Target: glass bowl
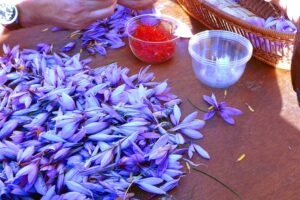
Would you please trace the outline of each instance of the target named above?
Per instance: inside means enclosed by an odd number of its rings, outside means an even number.
[[[228,87],[232,85],[238,81],[242,75],[245,69],[246,64],[250,59],[252,55],[253,48],[249,40],[244,37],[232,32],[227,31],[215,30],[211,30],[198,33],[191,38],[189,42],[189,52],[192,58],[192,64],[194,72],[197,78],[203,83],[211,87],[220,88],[224,88]]]
[[[134,55],[139,59],[147,63],[161,63],[166,61],[170,59],[174,54],[176,50],[176,42],[178,38],[175,33],[179,25],[178,21],[171,17],[165,15],[151,14],[143,14],[130,19],[126,25],[126,32],[128,36],[129,45]]]

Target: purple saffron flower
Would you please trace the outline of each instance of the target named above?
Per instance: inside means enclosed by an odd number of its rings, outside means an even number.
[[[284,16],[279,17],[281,18],[276,18],[270,17],[267,19],[265,24],[264,27],[267,28],[275,30],[279,32],[284,32],[293,33],[297,32],[297,28],[293,22],[292,22],[284,17]]]
[[[107,52],[104,46],[100,44],[96,44],[94,45],[93,46],[94,50],[98,53],[103,56],[107,55]]]
[[[5,84],[5,83],[7,80],[6,71],[3,69],[1,69],[0,72],[0,86],[4,84]]]
[[[48,53],[52,51],[53,46],[45,43],[39,43],[37,46],[37,51],[43,53]]]
[[[51,30],[52,32],[56,32],[64,30],[63,28],[57,27],[52,27]]]
[[[125,42],[122,41],[122,38],[126,37],[125,29],[125,25],[127,20],[139,14],[144,13],[140,11],[136,12],[128,8],[124,7],[118,4],[117,7],[113,15],[105,19],[99,19],[94,23],[82,30],[78,30],[74,32],[69,36],[72,38],[78,38],[80,43],[81,49],[88,51],[91,55],[98,54],[104,56],[107,54],[106,49],[109,48],[114,49],[119,48],[125,46]],[[71,42],[61,49],[62,52],[67,52],[71,50],[76,44],[76,42]],[[61,30],[57,26],[51,29],[53,32]],[[155,9],[150,9],[144,12],[150,13],[155,12]]]
[[[150,184],[143,182],[138,182],[137,185],[145,191],[155,194],[166,194],[166,192],[162,189],[151,184]]]
[[[0,130],[0,139],[2,139],[8,136],[10,136],[10,135],[18,125],[19,121],[18,123],[18,120],[11,120],[7,122],[6,122]]]
[[[76,45],[76,43],[77,42],[74,41],[70,42],[64,46],[61,50],[61,52],[68,52],[74,49]]]
[[[232,125],[236,124],[235,123],[235,120],[231,117],[234,115],[240,115],[243,113],[240,110],[232,107],[227,107],[227,103],[226,102],[222,102],[218,103],[216,98],[214,94],[213,93],[211,97],[204,95],[203,96],[204,101],[210,105],[209,110],[204,116],[203,119],[204,121],[211,119],[216,113],[220,115],[224,121]]]
[[[87,65],[89,60],[80,61],[79,55],[69,56],[63,53],[58,54],[52,53],[52,46],[45,44],[40,44],[37,50],[21,50],[4,46],[5,55],[0,60],[0,160],[2,164],[0,168],[0,193],[9,199],[30,198],[37,196],[42,200],[75,199],[101,199],[134,198],[134,194],[126,192],[133,182],[142,190],[156,194],[164,194],[176,186],[183,174],[181,162],[187,149],[180,146],[189,144],[189,155],[195,152],[208,160],[209,154],[193,141],[199,139],[203,136],[198,130],[204,126],[204,121],[198,120],[196,111],[183,119],[179,105],[182,101],[169,92],[170,88],[166,82],[153,82],[154,73],[147,72],[148,67],[133,75],[129,76],[130,68],[120,68],[116,63],[91,70]],[[84,36],[88,41],[95,40],[105,48],[110,48],[121,43],[120,36],[118,32],[118,18],[127,18],[122,15],[129,9],[118,10],[116,17],[106,21],[113,30],[101,32],[87,30]],[[102,25],[100,21],[90,29]],[[105,40],[99,39],[108,32]]]

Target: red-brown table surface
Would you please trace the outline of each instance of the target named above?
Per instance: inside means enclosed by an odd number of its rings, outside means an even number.
[[[199,143],[211,154],[211,160],[207,161],[197,157],[192,158],[194,162],[204,164],[198,168],[214,175],[237,191],[247,200],[300,200],[300,110],[297,105],[296,98],[291,86],[290,71],[277,70],[253,58],[248,64],[245,73],[239,82],[229,88],[226,100],[231,105],[244,111],[244,115],[236,117],[236,126],[229,126],[218,117],[208,121],[205,127],[201,130],[205,137]],[[224,95],[224,90],[210,88],[201,84],[195,77],[191,65],[191,59],[188,52],[188,39],[179,39],[177,52],[173,59],[163,64],[151,66],[151,71],[155,72],[157,80],[162,81],[168,79],[169,84],[172,88],[172,92],[176,94],[184,101],[181,107],[184,115],[196,110],[186,99],[189,99],[200,107],[206,108],[201,95],[215,93],[221,101]],[[184,200],[196,199],[207,200],[229,200],[237,198],[220,185],[211,179],[192,171],[181,180],[179,186],[170,193],[175,199]],[[69,39],[70,32],[66,31],[54,33],[50,31],[42,31],[46,26],[40,26],[31,28],[14,31],[0,38],[0,43],[12,45],[20,44],[22,48],[34,48],[37,43],[42,42],[53,43],[55,51],[64,45]],[[108,55],[104,57],[98,56],[94,57],[91,66],[95,67],[118,61],[120,66],[125,66],[131,68],[131,73],[135,73],[142,67],[148,65],[136,59],[131,52],[128,46],[115,50],[109,50]],[[161,0],[156,5],[162,12],[174,16],[187,23],[195,33],[207,29],[199,23],[188,16],[175,1],[167,0]],[[247,155],[241,162],[235,162],[241,154]],[[246,104],[254,108],[256,112],[251,112]],[[81,57],[86,57],[85,52]],[[77,48],[73,53],[78,52]]]

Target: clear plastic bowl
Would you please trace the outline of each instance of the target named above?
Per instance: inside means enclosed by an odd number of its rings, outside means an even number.
[[[175,33],[179,25],[178,21],[171,17],[165,15],[155,14],[143,14],[130,19],[126,25],[126,32],[128,36],[129,45],[134,55],[141,60],[148,63],[161,63],[166,61],[170,59],[174,54],[176,50],[176,42],[178,38]],[[164,33],[166,39],[159,41],[158,42],[159,38],[164,38]],[[141,34],[141,30],[144,38],[142,38],[137,34]],[[158,33],[157,30],[163,31]],[[149,30],[148,32],[144,30]]]
[[[252,55],[253,48],[249,40],[244,37],[232,32],[219,30],[212,30],[198,33],[191,38],[189,42],[189,52],[192,58],[192,63],[193,69],[197,78],[203,83],[211,87],[220,88],[224,88],[228,87],[232,85],[238,81],[242,75],[245,69],[246,64],[250,59]]]

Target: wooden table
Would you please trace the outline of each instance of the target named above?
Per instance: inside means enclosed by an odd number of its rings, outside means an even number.
[[[210,120],[202,131],[205,137],[200,143],[211,154],[211,161],[206,161],[195,156],[193,161],[197,163],[204,163],[199,168],[217,177],[240,193],[246,200],[296,200],[300,198],[300,110],[297,104],[295,94],[291,87],[290,72],[275,69],[253,58],[248,64],[245,73],[238,83],[229,88],[226,100],[231,105],[244,111],[244,115],[235,118],[237,122],[235,126],[226,125],[219,117]],[[196,79],[192,70],[191,61],[187,48],[188,39],[180,39],[178,43],[178,51],[172,60],[160,65],[153,65],[151,69],[156,74],[157,80],[162,81],[168,79],[173,93],[177,94],[184,101],[182,108],[185,115],[195,110],[187,100],[189,99],[200,107],[206,108],[201,95],[215,93],[219,99],[223,99],[224,90],[210,88],[203,85]],[[229,200],[237,198],[213,180],[195,172],[192,172],[182,179],[179,186],[170,193],[175,199],[184,200]],[[70,33],[66,31],[54,33],[47,31],[43,32],[45,25],[16,31],[1,37],[0,42],[12,45],[20,44],[23,48],[34,48],[38,42],[44,42],[53,43],[56,51],[66,42]],[[107,57],[96,56],[91,66],[99,66],[113,62],[118,62],[120,66],[128,66],[134,73],[147,64],[141,62],[134,57],[128,47],[116,50],[110,50]],[[194,33],[206,29],[186,14],[175,1],[167,0],[161,0],[156,4],[163,12],[177,17],[191,26]],[[246,154],[245,159],[240,162],[235,162],[241,154]],[[254,108],[256,112],[251,112],[246,104]],[[88,54],[83,54],[84,58]]]

